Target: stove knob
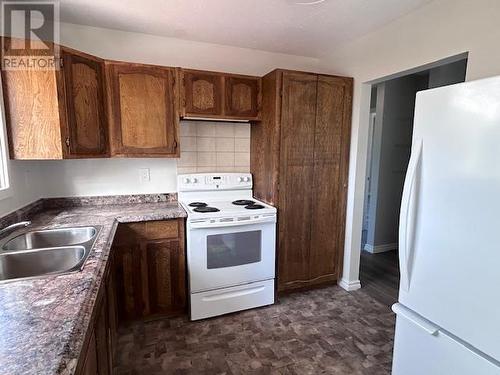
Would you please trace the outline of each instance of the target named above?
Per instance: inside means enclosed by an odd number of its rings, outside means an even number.
[[[191,182],[193,183],[197,183],[198,182],[197,178],[192,178]]]
[[[183,182],[186,184],[189,184],[191,182],[190,178],[184,178]]]
[[[242,177],[238,177],[238,182],[244,182],[244,178]]]
[[[248,177],[245,177],[244,181],[246,182],[250,182],[250,177],[246,176]]]

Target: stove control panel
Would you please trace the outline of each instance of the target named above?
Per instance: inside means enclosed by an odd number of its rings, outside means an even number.
[[[196,174],[186,174],[178,175],[178,191],[192,191],[229,190],[252,189],[253,183],[251,173],[198,173]]]

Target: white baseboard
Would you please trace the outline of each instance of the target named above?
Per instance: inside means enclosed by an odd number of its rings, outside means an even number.
[[[354,291],[361,288],[361,284],[359,280],[353,281],[349,281],[342,278],[338,283],[339,286],[347,291]]]
[[[397,243],[392,243],[380,245],[373,245],[366,243],[364,247],[364,250],[371,253],[375,254],[376,253],[380,253],[395,250],[399,247]]]

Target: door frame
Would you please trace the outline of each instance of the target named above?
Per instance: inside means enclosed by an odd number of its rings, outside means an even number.
[[[342,277],[338,280],[338,285],[349,292],[361,288],[359,277],[363,223],[365,191],[366,186],[368,149],[370,122],[370,108],[372,85],[381,83],[388,80],[405,76],[468,58],[469,52],[465,52],[441,59],[430,63],[368,81],[355,84],[353,94],[353,109],[349,175],[349,182],[348,186],[343,266]]]
[[[367,229],[364,224],[369,212],[370,195],[372,191],[372,181],[373,177],[372,175],[373,159],[372,155],[373,151],[373,147],[375,126],[376,116],[376,112],[371,112],[370,115],[369,131],[368,136],[367,162],[367,166],[365,186],[365,197],[363,213],[363,230]]]

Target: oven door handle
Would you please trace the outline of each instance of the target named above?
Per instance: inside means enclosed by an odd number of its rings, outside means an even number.
[[[201,222],[193,222],[189,223],[190,229],[205,229],[227,227],[243,226],[255,224],[268,223],[276,223],[276,217],[272,216],[271,217],[267,217],[255,219],[237,221],[217,222],[213,223]]]

